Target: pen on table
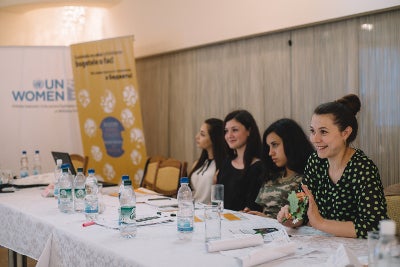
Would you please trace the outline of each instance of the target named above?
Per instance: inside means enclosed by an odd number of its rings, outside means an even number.
[[[81,225],[84,227],[90,226],[95,224],[97,224],[93,221],[88,221],[90,222],[86,222]]]
[[[156,198],[148,199],[148,201],[161,200],[169,200],[171,199],[167,197],[164,197],[160,198]]]
[[[171,218],[172,217],[175,217],[177,215],[174,213],[170,213]],[[158,210],[157,215],[162,215],[163,213],[159,211]],[[164,214],[165,214],[165,213],[164,212]]]

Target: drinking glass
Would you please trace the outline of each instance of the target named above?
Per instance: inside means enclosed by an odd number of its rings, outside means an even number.
[[[106,207],[103,196],[103,184],[99,183],[98,184],[98,210],[99,214],[102,214],[105,210]]]
[[[368,266],[372,267],[375,266],[375,255],[374,257],[375,252],[375,248],[377,243],[378,243],[379,237],[379,231],[370,231],[367,233],[368,237]]]
[[[205,233],[205,240],[206,242],[212,240],[220,239],[221,237],[221,222],[219,206],[217,205],[206,205],[204,208]]]
[[[223,212],[224,206],[224,185],[222,184],[213,184],[211,188],[211,202],[213,205],[217,205],[219,207],[219,211],[222,212]]]

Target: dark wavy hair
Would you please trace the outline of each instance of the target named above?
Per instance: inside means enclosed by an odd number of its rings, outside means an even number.
[[[234,119],[243,125],[249,132],[249,136],[248,136],[245,150],[244,155],[244,169],[243,173],[244,175],[251,164],[254,158],[261,158],[261,138],[260,134],[259,129],[256,122],[251,113],[246,110],[236,110],[231,112],[225,117],[224,122],[224,130],[227,122]],[[237,157],[236,150],[231,149],[225,141],[225,145],[228,156],[231,160]]]
[[[308,158],[314,150],[313,147],[305,133],[298,123],[291,119],[287,118],[283,118],[276,121],[269,126],[265,131],[263,135],[263,156],[262,158],[265,164],[266,170],[267,180],[274,180],[278,178],[281,172],[285,170],[285,166],[279,167],[274,163],[269,155],[270,149],[266,141],[267,136],[271,133],[274,133],[282,139],[284,150],[287,160],[287,168],[294,171],[299,174],[304,174],[304,169]]]
[[[224,137],[224,133],[223,122],[221,119],[213,118],[206,119],[203,123],[207,124],[207,128],[210,138],[212,146],[213,154],[217,170],[220,169],[226,156]],[[207,150],[203,149],[200,156],[190,174],[189,177],[191,177],[194,172],[203,166],[204,162],[209,159],[209,156]]]
[[[331,114],[334,116],[334,124],[337,125],[340,131],[344,131],[349,125],[352,129],[352,132],[346,141],[347,146],[354,141],[357,136],[358,130],[358,123],[356,117],[357,113],[360,111],[361,105],[360,99],[357,95],[353,94],[348,94],[337,100],[332,102],[325,103],[320,105],[314,110],[314,114],[318,115]]]

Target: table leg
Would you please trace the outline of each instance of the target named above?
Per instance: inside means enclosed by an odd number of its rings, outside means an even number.
[[[17,256],[17,267],[27,267],[27,256],[17,253],[16,252]]]
[[[8,250],[8,267],[16,267],[16,253],[13,251],[9,249]]]
[[[9,249],[8,252],[8,267],[27,267],[27,256],[20,254],[14,251]]]

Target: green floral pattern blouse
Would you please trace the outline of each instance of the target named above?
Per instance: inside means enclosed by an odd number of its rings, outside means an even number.
[[[305,170],[305,177],[303,181],[312,192],[318,206],[321,216],[326,219],[342,221],[352,221],[355,226],[356,234],[358,238],[367,238],[367,231],[378,230],[379,221],[387,218],[387,211],[383,188],[378,169],[374,163],[365,155],[363,151],[356,149],[337,184],[334,184],[330,178],[328,172],[329,165],[328,160],[319,158],[315,151],[308,160]]]

